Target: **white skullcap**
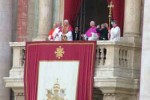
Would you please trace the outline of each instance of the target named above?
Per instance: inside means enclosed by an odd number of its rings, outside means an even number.
[[[66,19],[65,18],[64,22],[68,23],[70,22]]]
[[[91,21],[90,24],[94,24],[95,26],[95,21]]]

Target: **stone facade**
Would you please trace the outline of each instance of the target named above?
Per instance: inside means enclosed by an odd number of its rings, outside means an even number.
[[[9,88],[5,88],[5,84],[3,78],[4,77],[9,76],[9,70],[11,66],[11,48],[9,46],[9,42],[11,41],[12,37],[12,0],[0,0],[0,36],[1,34],[0,39],[0,99],[3,100],[9,100],[10,96],[9,92]]]
[[[145,0],[144,5],[144,10],[143,25],[143,38],[142,43],[143,41],[142,45],[143,43],[142,48],[142,59],[141,64],[142,62],[141,67],[141,81],[140,86],[141,84],[140,88],[141,86],[140,91],[140,100],[149,100],[150,98],[150,83],[149,85],[150,81],[150,63],[149,65],[150,59],[150,36],[149,32],[150,34],[150,16],[149,12],[150,6],[150,0]]]

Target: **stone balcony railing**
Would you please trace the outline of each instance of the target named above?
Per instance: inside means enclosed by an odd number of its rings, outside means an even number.
[[[96,53],[97,51],[96,58],[95,70],[94,85],[94,96],[95,100],[137,100],[138,91],[139,83],[139,76],[140,64],[141,48],[138,46],[134,46],[134,44],[128,43],[119,42],[103,41],[97,41],[97,48]],[[5,77],[4,79],[6,83],[6,87],[12,88],[13,92],[14,90],[15,97],[20,96],[23,98],[23,92],[24,84],[23,82],[24,72],[25,54],[24,56],[25,50],[25,43],[23,42],[10,42],[10,46],[12,47],[13,53],[13,65],[11,71],[10,69],[9,77]],[[24,100],[22,99],[14,99],[17,100]],[[99,99],[102,98],[104,99]]]

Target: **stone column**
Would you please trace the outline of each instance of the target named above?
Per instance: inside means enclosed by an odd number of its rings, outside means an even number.
[[[27,16],[28,12],[28,0],[18,0],[18,14],[17,19],[18,17],[17,22],[17,37],[16,41],[20,42],[28,40],[27,39],[27,28],[28,14]]]
[[[142,42],[142,57],[141,72],[141,79],[140,86],[141,84],[140,89],[140,100],[150,100],[150,59],[149,61],[150,57],[150,33],[149,35],[150,31],[150,12],[149,14],[150,8],[150,0],[144,0],[144,11],[143,26],[143,30],[142,35],[143,33]]]
[[[45,41],[47,39],[48,33],[52,25],[52,16],[53,4],[53,0],[39,0],[39,17],[38,30],[38,34],[37,38],[34,39],[34,41]]]
[[[142,11],[141,7],[142,8],[141,6],[142,0],[125,0],[125,14],[124,19],[125,17],[124,22],[124,36],[131,37],[136,37],[140,35],[140,31],[141,27],[140,29],[141,19],[141,9]]]
[[[13,0],[0,0],[0,99],[3,100],[10,100],[10,93],[9,88],[5,88],[5,86],[4,82],[3,77],[7,77],[9,73],[9,71],[11,64],[11,50],[9,46],[9,41],[10,43],[12,36],[11,38],[12,34],[12,4]]]
[[[31,41],[32,40],[34,36],[35,26],[35,20],[37,16],[35,16],[36,11],[35,10],[35,6],[36,4],[34,3],[39,1],[37,0],[28,0],[28,12],[27,13],[28,17],[27,21],[28,19],[27,28],[27,41]],[[36,8],[36,10],[37,10],[37,9]]]
[[[64,0],[54,0],[54,5],[53,18],[53,23],[60,21],[63,21],[64,17]]]
[[[60,4],[59,13],[59,21],[63,21],[64,19],[64,4],[65,0],[60,0]]]

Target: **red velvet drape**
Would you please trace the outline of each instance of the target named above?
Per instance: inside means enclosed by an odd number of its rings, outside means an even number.
[[[64,4],[65,2],[64,11],[64,19],[70,20],[69,21],[70,23],[73,27],[76,20],[78,14],[81,7],[82,3],[83,0],[65,0]]]
[[[118,25],[121,29],[121,32],[123,32],[124,16],[124,10],[125,4],[125,0],[111,0],[107,0],[109,4],[111,1],[112,1],[114,6],[113,10],[112,11],[113,18],[112,19],[117,21]]]
[[[38,100],[37,97],[38,85],[38,81],[39,63],[41,61],[73,61],[75,60],[80,62],[79,66],[78,81],[76,100],[92,100],[93,94],[93,83],[95,58],[96,42],[89,41],[85,42],[84,41],[80,42],[37,42],[27,43],[26,48],[26,57],[25,72],[24,77],[25,95],[25,100]],[[61,46],[65,52],[62,58],[60,59],[57,58],[55,54],[56,49],[59,47],[60,46]]]

